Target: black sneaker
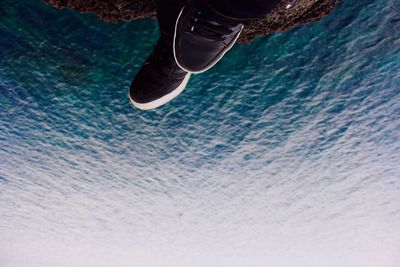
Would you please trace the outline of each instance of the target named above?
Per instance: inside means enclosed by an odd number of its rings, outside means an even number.
[[[188,72],[195,73],[203,72],[215,65],[234,44],[239,36],[243,28],[243,24],[239,23],[228,22],[224,20],[218,20],[215,15],[212,19],[202,12],[191,6],[184,6],[176,20],[173,46],[174,56],[177,63],[182,69]]]
[[[176,63],[173,56],[172,43],[167,41],[166,38],[161,37],[158,41],[152,53],[146,60],[130,86],[129,95],[130,100],[135,107],[145,110],[156,108],[167,103],[179,95],[185,89],[190,77],[190,73],[182,70]]]

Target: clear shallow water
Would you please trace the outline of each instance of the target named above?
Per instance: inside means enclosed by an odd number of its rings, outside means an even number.
[[[251,45],[237,46],[211,71],[194,77],[183,94],[167,106],[152,112],[143,112],[130,107],[126,88],[157,40],[158,32],[155,21],[147,20],[107,25],[91,15],[82,15],[66,10],[55,10],[36,1],[5,1],[0,4],[0,266],[335,266],[374,266],[396,267],[400,265],[400,70],[400,6],[395,0],[373,1],[346,0],[328,17],[317,23],[287,32],[255,40]]]

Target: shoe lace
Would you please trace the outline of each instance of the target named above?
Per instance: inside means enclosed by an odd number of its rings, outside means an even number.
[[[164,78],[168,78],[167,80],[169,80],[181,77],[185,73],[176,65],[172,50],[172,42],[169,41],[170,38],[165,38],[161,37],[157,43],[150,57],[145,63],[149,68],[150,72],[148,73],[153,77],[160,77],[155,81],[162,84],[166,81]]]
[[[194,11],[193,15],[189,18],[189,31],[193,34],[195,34],[199,36],[208,38],[214,40],[220,41],[224,40],[225,36],[230,34],[234,31],[233,27],[230,27],[209,19],[200,11]]]
[[[151,64],[154,70],[158,73],[163,75],[164,76],[169,76],[171,72],[171,67],[174,60],[172,52],[172,45],[164,41],[164,42],[160,39],[157,43],[152,54],[149,59],[149,64]]]

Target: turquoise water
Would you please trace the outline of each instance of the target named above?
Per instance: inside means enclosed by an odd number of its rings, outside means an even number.
[[[397,267],[400,263],[400,7],[398,0],[344,0],[331,15],[316,23],[255,40],[251,45],[236,46],[213,70],[193,77],[182,95],[166,106],[149,113],[131,108],[127,95],[129,84],[158,38],[157,23],[150,20],[108,24],[91,15],[82,15],[69,10],[56,10],[37,1],[20,1],[2,0],[0,7],[0,266],[147,266],[247,266],[308,267],[312,266]]]

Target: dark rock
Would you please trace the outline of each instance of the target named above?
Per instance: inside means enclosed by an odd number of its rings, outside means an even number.
[[[337,5],[340,0],[283,0],[278,7],[261,19],[254,22],[245,28],[239,39],[239,43],[249,43],[254,37],[266,35],[276,32],[285,31],[299,25],[316,21],[325,16]],[[42,0],[45,2],[57,8],[70,8],[79,12],[90,13],[94,13],[103,19],[107,21],[115,22],[121,20],[126,21],[143,18],[156,18],[155,3],[151,0]]]

